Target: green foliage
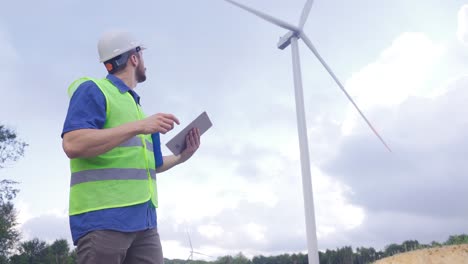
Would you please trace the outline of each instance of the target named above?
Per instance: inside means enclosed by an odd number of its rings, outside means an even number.
[[[2,263],[2,259],[7,258],[13,249],[15,245],[19,240],[20,234],[16,229],[17,223],[17,214],[13,204],[10,200],[13,199],[16,194],[16,192],[8,194],[5,192],[10,192],[7,187],[6,190],[2,187],[0,190],[0,196],[2,199],[0,202],[0,263]],[[4,181],[0,182],[0,186],[4,186]]]
[[[46,264],[47,258],[46,260],[47,252],[47,243],[36,238],[35,239],[21,243],[19,249],[20,254],[12,256],[10,260],[12,264],[28,264],[33,263],[42,264]]]
[[[232,264],[252,264],[251,260],[249,259],[240,252],[240,253],[237,254],[233,259],[231,263]]]
[[[431,242],[431,247],[433,248],[437,247],[441,247],[443,245],[441,243],[434,241]]]
[[[216,260],[213,262],[216,264],[253,264],[251,263],[253,262],[240,252],[235,256],[234,257],[230,256],[226,256],[220,257]]]
[[[72,256],[70,252],[70,248],[66,239],[61,239],[60,240],[56,240],[48,249],[47,256],[48,263],[54,263],[59,264],[59,263],[63,264],[68,263],[73,263],[71,258]]]
[[[386,257],[392,256],[400,253],[405,252],[403,247],[404,246],[393,243],[385,247],[385,251],[384,252]]]
[[[35,238],[35,239],[21,243],[19,249],[19,254],[13,255],[10,259],[10,264],[69,264],[76,263],[76,252],[74,251],[70,252],[68,242],[64,239],[56,240],[53,244],[49,245],[45,242]]]
[[[164,262],[166,264],[185,264],[188,262],[185,260],[175,259],[171,260],[173,259],[166,259],[165,257]]]
[[[18,139],[15,131],[8,128],[0,124],[0,168],[3,168],[11,162],[17,161],[21,157],[24,155],[24,150],[28,145],[24,142]]]
[[[0,264],[6,264],[10,263],[7,257],[5,256],[0,256]]]
[[[450,236],[448,240],[445,243],[445,245],[455,245],[464,244],[468,244],[468,235],[464,234],[460,235],[454,235]]]
[[[18,183],[11,180],[2,180],[0,183],[0,263],[8,263],[7,259],[16,244],[19,240],[20,234],[15,228],[17,225],[17,214],[11,201],[15,198],[19,190],[13,186]],[[11,162],[18,160],[22,156],[24,155],[24,150],[27,144],[17,139],[16,133],[12,130],[0,125],[0,168],[3,168]]]
[[[15,198],[18,190],[12,186],[17,182],[6,180],[2,180],[4,181],[0,181],[0,263],[5,263],[4,260],[8,257],[15,245],[19,241],[20,233],[16,230],[17,222],[17,214],[13,204],[11,200]]]
[[[11,180],[3,180],[1,181],[0,182],[0,205],[4,205],[3,204],[8,202],[15,198],[17,194],[20,191],[12,186],[17,184],[19,183]]]
[[[307,257],[308,256],[301,253],[297,254],[292,254],[294,255],[284,254],[276,256],[266,257],[261,255],[259,256],[254,256],[252,259],[252,264],[286,264],[284,263],[293,264],[304,264],[308,263]]]
[[[228,264],[232,263],[233,259],[233,257],[231,256],[224,256],[219,258],[213,263],[218,264]]]
[[[368,248],[362,247],[358,247],[356,250],[355,259],[355,263],[358,264],[372,263],[373,262],[379,258],[378,252],[372,247]]]
[[[210,262],[202,260],[190,260],[172,259],[166,259],[165,257],[164,262],[166,264],[207,264],[212,263],[214,262]]]
[[[372,247],[368,248],[364,247],[359,247],[354,251],[349,245],[335,250],[327,250],[324,252],[319,252],[319,264],[368,264],[373,263],[378,260],[384,258],[397,254],[430,247],[441,246],[441,244],[434,241],[429,245],[421,244],[416,240],[407,240],[400,244],[393,243],[386,246],[383,251],[378,251]],[[240,253],[234,257],[230,256],[219,257],[216,261],[210,263],[219,264],[308,264],[308,255],[302,253],[290,255],[286,254],[275,256],[265,256],[261,255],[253,257],[251,261]],[[463,243],[468,244],[468,235],[454,235],[449,238],[444,245],[461,244]],[[166,262],[166,264],[186,264],[184,263],[170,263]]]
[[[336,250],[327,250],[325,253],[319,252],[319,261],[320,263],[331,264],[353,264],[354,262],[355,257],[352,248],[348,246],[348,247],[339,248],[335,251]]]
[[[308,256],[304,254],[300,253],[298,254],[292,254],[291,257],[291,263],[294,264],[307,264],[308,262]]]
[[[402,246],[405,252],[416,250],[421,248],[421,246],[417,240],[407,240],[402,243]]]

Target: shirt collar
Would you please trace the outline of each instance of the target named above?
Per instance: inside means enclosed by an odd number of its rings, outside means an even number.
[[[127,86],[121,79],[112,74],[108,74],[106,78],[115,86],[118,88],[121,93],[125,93],[128,92],[132,95],[138,104],[140,103],[140,98],[138,94]]]
[[[131,90],[123,81],[114,75],[112,74],[108,74],[106,78],[115,86],[119,89],[120,92],[122,93],[129,92],[127,91]]]

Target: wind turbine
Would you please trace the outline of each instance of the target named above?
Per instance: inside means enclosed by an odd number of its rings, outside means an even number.
[[[187,230],[187,234],[191,250],[190,249],[190,254],[188,258],[187,257],[187,261],[192,260],[193,262],[193,255],[196,254],[206,256],[211,258],[213,257],[200,252],[194,251],[193,248],[190,235],[188,231]]]
[[[308,264],[319,264],[314,206],[311,175],[307,133],[304,105],[303,92],[298,40],[301,38],[308,48],[312,51],[359,113],[370,128],[387,149],[391,152],[391,150],[354,101],[345,89],[343,85],[320,55],[310,40],[302,30],[306,22],[313,4],[313,0],[307,0],[304,7],[299,21],[299,25],[295,26],[269,15],[244,5],[232,0],[224,0],[230,3],[282,28],[289,30],[280,40],[277,46],[282,50],[291,45],[295,93],[296,110],[299,141],[301,162],[302,179],[304,202],[306,227],[308,250]]]

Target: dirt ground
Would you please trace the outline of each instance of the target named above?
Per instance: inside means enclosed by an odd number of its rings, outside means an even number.
[[[454,246],[450,246],[419,250],[400,254],[387,258],[379,260],[374,264],[468,264],[468,245],[456,245]]]

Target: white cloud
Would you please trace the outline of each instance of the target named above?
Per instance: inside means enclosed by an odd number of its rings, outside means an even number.
[[[330,159],[323,169],[330,175],[349,186],[354,193],[347,193],[344,200],[359,205],[365,212],[364,222],[356,228],[343,232],[343,244],[364,245],[383,245],[408,239],[416,239],[428,242],[433,240],[444,241],[449,235],[466,232],[466,192],[463,186],[467,185],[465,176],[468,170],[465,159],[468,142],[464,136],[467,129],[467,109],[465,105],[468,98],[467,86],[468,79],[466,76],[449,83],[437,97],[410,97],[401,104],[389,110],[381,110],[374,114],[378,116],[386,135],[390,139],[395,151],[387,154],[367,133],[356,131],[343,139],[341,146],[335,157]],[[333,236],[328,236],[324,241],[331,241]]]
[[[19,59],[19,55],[16,49],[12,43],[12,41],[9,33],[4,26],[0,24],[0,56],[3,60],[0,60],[0,67],[7,66],[11,66],[12,63],[16,63]]]
[[[347,82],[346,86],[360,108],[366,110],[376,107],[392,107],[400,104],[408,98],[412,96],[430,96],[438,93],[433,89],[437,89],[441,87],[432,87],[428,82],[438,63],[446,51],[445,45],[436,43],[423,33],[402,33],[392,44],[392,46],[383,51],[377,61],[368,65],[358,72],[354,74]],[[348,116],[343,124],[343,133],[349,134],[358,121],[362,118],[357,114],[356,110],[350,106]]]
[[[365,214],[364,210],[358,206],[352,204],[345,198],[351,194],[351,189],[337,180],[325,175],[322,171],[314,167],[312,171],[314,182],[314,196],[316,207],[316,219],[318,228],[317,233],[319,239],[335,236],[336,235],[343,231],[355,228],[362,224]]]
[[[162,240],[163,254],[165,258],[174,259],[180,259],[187,260],[190,254],[190,249],[188,241],[187,242],[187,247],[182,246],[180,241],[172,240]]]
[[[3,124],[11,119],[7,113],[11,111],[11,106],[16,102],[11,102],[16,98],[10,94],[14,94],[14,90],[17,86],[18,81],[20,78],[19,59],[19,55],[17,50],[13,44],[9,31],[0,23],[0,80],[2,81],[2,85],[0,88],[0,92],[5,95],[0,97],[0,118]]]
[[[22,234],[22,240],[29,240],[34,238],[38,238],[47,242],[50,243],[57,239],[67,239],[70,245],[74,245],[72,243],[70,231],[69,226],[68,216],[65,216],[57,211],[58,212],[54,212],[46,213],[42,215],[31,218],[21,225],[20,229]]]
[[[55,208],[51,208],[48,210],[37,215],[35,215],[31,209],[31,205],[23,200],[19,200],[15,202],[15,207],[18,212],[17,218],[18,228],[21,233],[21,240],[26,241],[34,238],[38,238],[50,243],[57,239],[64,238],[68,240],[70,245],[74,245],[72,243],[69,226],[68,213],[66,210],[62,210]]]
[[[398,105],[410,96],[425,95],[427,92],[425,82],[430,76],[434,66],[445,52],[445,47],[440,44],[434,43],[429,37],[422,33],[404,33],[394,40],[392,46],[383,51],[377,61],[372,63],[353,75],[347,83],[347,86],[359,101],[362,106],[369,107],[378,105],[381,106],[387,106]]]
[[[177,194],[171,194],[171,198],[167,197],[165,193],[176,187],[167,185],[168,179],[174,180],[171,176],[164,180],[163,205],[158,211],[159,224],[162,239],[185,241],[187,238],[184,230],[189,227],[198,231],[191,233],[192,241],[196,241],[198,247],[203,248],[212,255],[235,254],[241,251],[246,254],[271,254],[271,252],[296,252],[304,249],[306,239],[305,234],[304,213],[300,171],[298,167],[298,162],[283,159],[281,168],[274,172],[275,177],[245,178],[238,175],[215,170],[205,174],[197,172],[195,167],[190,170],[192,174],[185,179],[183,183],[176,181],[179,185]],[[351,191],[346,186],[321,173],[319,169],[313,167],[314,188],[319,239],[327,239],[347,230],[355,228],[361,224],[365,214],[362,209],[349,203],[344,197]],[[269,164],[269,159],[264,159],[260,156],[255,162]],[[275,203],[268,203],[269,194],[277,198]],[[200,180],[200,184],[192,183],[193,177]],[[258,196],[264,196],[260,199],[251,199]],[[213,191],[215,185],[218,191]],[[212,192],[206,191],[212,187]]]
[[[209,239],[216,239],[221,237],[224,232],[224,230],[220,225],[216,224],[210,224],[206,225],[200,225],[197,229],[200,235],[207,237]]]
[[[30,206],[25,202],[21,200],[18,201],[14,203],[18,212],[17,219],[19,226],[21,226],[22,225],[33,217],[31,213]]]
[[[468,5],[463,5],[460,9],[458,13],[458,23],[457,36],[460,42],[466,45],[468,45]]]
[[[264,242],[265,240],[265,233],[267,229],[266,227],[255,223],[248,223],[246,226],[245,231],[247,236],[254,240],[256,242]]]

